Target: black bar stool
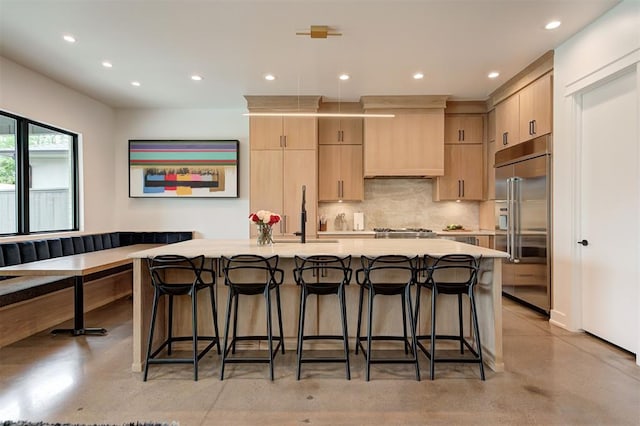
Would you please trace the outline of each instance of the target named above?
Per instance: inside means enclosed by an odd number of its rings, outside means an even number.
[[[297,347],[297,380],[300,380],[302,363],[320,363],[345,362],[346,378],[350,381],[350,367],[345,295],[345,285],[349,284],[352,275],[351,262],[351,256],[342,257],[331,255],[318,255],[306,257],[294,256],[295,268],[293,272],[296,283],[301,287],[300,298],[300,308]],[[304,329],[307,297],[313,294],[320,296],[334,294],[338,296],[342,330],[342,335],[304,335]],[[303,357],[303,344],[305,340],[343,340],[344,357]]]
[[[417,345],[411,298],[411,286],[416,283],[418,263],[418,256],[412,257],[398,255],[386,255],[375,257],[361,256],[362,268],[356,271],[356,279],[360,286],[360,292],[358,312],[358,322],[356,336],[356,355],[360,347],[365,357],[366,363],[365,377],[368,382],[370,378],[370,364],[374,363],[387,364],[414,364],[416,373],[416,380],[420,381],[420,374],[417,353]],[[391,296],[399,296],[402,302],[402,312],[403,336],[372,335],[373,321],[373,302],[376,295]],[[374,340],[389,341],[400,341],[404,343],[405,354],[411,353],[411,358],[372,358],[372,344]],[[361,325],[364,296],[364,290],[368,291],[368,308],[367,337],[361,336]],[[411,337],[409,338],[407,331],[407,321],[411,329]],[[367,348],[361,343],[367,340]]]
[[[190,258],[177,255],[164,255],[146,259],[148,266],[154,291],[154,297],[143,381],[147,381],[149,364],[163,364],[192,363],[194,368],[194,380],[198,381],[198,362],[213,346],[217,345],[217,351],[220,355],[220,351],[215,292],[214,289],[216,281],[212,260],[210,268],[205,268],[205,259],[203,255]],[[187,296],[191,296],[192,312],[192,336],[173,336],[173,296]],[[198,336],[197,296],[198,292],[205,289],[209,290],[212,312],[213,325],[215,336]],[[156,350],[152,351],[153,339],[159,301],[162,296],[169,296],[167,338]],[[156,358],[166,346],[168,356],[172,355],[172,343],[179,341],[189,341],[193,342],[193,354],[191,358]],[[199,340],[212,341],[202,351],[198,352],[198,344]]]
[[[237,255],[229,258],[222,256],[222,269],[225,279],[225,284],[228,288],[228,298],[224,342],[220,379],[224,380],[224,371],[226,363],[269,363],[270,379],[274,381],[274,357],[280,348],[285,353],[280,296],[279,286],[283,283],[283,270],[278,268],[279,257],[275,255],[270,257],[265,257],[257,255]],[[266,321],[266,335],[237,336],[239,295],[262,295],[265,299]],[[229,357],[229,352],[236,354],[236,342],[241,341],[261,341],[266,339],[268,343],[268,357]],[[272,331],[271,296],[272,291],[275,291],[279,330],[279,336],[274,336]],[[230,343],[228,338],[232,309],[233,311],[233,335]],[[277,340],[277,345],[273,348],[273,340]]]
[[[435,362],[472,363],[479,363],[481,379],[485,380],[482,351],[474,293],[474,288],[477,283],[480,260],[470,255],[452,254],[436,258],[425,255],[424,260],[426,279],[418,284],[416,295],[417,299],[415,317],[417,322],[420,306],[420,290],[423,286],[431,291],[431,333],[427,335],[421,335],[417,337],[419,347],[430,360],[430,377],[432,381],[435,377]],[[436,302],[439,294],[456,295],[458,299],[458,309],[459,335],[445,335],[437,334],[436,319]],[[449,340],[458,341],[460,354],[464,355],[465,346],[470,352],[473,357],[436,357],[436,340]],[[475,349],[464,336],[462,297],[465,293],[469,298],[470,302],[472,326],[472,338],[475,334]],[[430,339],[430,350],[426,349],[419,340]]]

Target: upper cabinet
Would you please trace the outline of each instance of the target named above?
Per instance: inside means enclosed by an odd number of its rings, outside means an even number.
[[[516,93],[497,105],[495,109],[496,113],[496,149],[499,150],[512,146],[520,142],[519,129],[519,94]]]
[[[363,137],[363,118],[319,118],[319,145],[326,145],[343,144],[352,145],[362,145]]]
[[[252,150],[296,149],[307,149],[312,150],[316,148],[318,129],[317,118],[311,117],[267,117],[257,116],[250,119],[250,145]]]
[[[545,134],[551,133],[552,129],[552,73],[547,73],[496,105],[496,149],[500,150]]]
[[[551,74],[547,74],[521,90],[519,94],[520,116],[520,141],[522,142],[546,134],[551,133],[552,129],[552,81]]]
[[[319,174],[318,189],[318,197],[319,201],[363,201],[364,193],[363,170],[363,149],[362,145],[345,145],[320,145],[318,153]]]
[[[445,114],[445,143],[483,143],[483,116],[478,114],[469,115],[463,114]]]
[[[445,175],[437,178],[433,197],[434,201],[455,200],[483,200],[483,146],[480,144],[446,144],[444,148],[445,152]]]

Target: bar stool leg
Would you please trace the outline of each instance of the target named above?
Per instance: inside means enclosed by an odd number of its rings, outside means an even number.
[[[233,328],[232,349],[232,354],[236,353],[237,331],[237,318],[239,299],[240,293],[236,293],[234,299],[235,299],[234,310]]]
[[[225,363],[228,351],[228,340],[230,321],[232,307],[233,303],[233,299],[235,296],[232,288],[230,286],[228,289],[229,294],[228,295],[226,315],[225,323],[224,342],[224,346],[222,350],[222,356],[220,376],[221,382],[224,378]]]
[[[198,381],[198,339],[197,308],[197,293],[195,290],[191,296],[192,304],[192,322],[193,344],[193,354],[194,376],[194,381]]]
[[[150,323],[150,329],[148,341],[147,352],[144,372],[143,381],[147,381],[148,372],[149,366],[149,360],[151,355],[153,339],[155,327],[156,320],[157,308],[159,300],[159,292],[157,288],[154,291],[154,298],[152,308],[151,318]]]
[[[348,332],[347,325],[345,293],[344,284],[341,284],[338,293],[339,302],[340,306],[342,321],[343,335],[343,343],[345,356],[346,368],[346,375],[348,381],[351,377],[350,372],[349,347],[348,340]]]
[[[436,307],[437,291],[435,285],[432,289],[431,318],[431,330],[430,353],[430,379],[434,381],[435,375],[435,354],[436,332],[437,329],[436,324]]]
[[[281,350],[282,354],[285,354],[285,345],[284,340],[283,325],[281,307],[281,300],[280,295],[279,286],[276,286],[276,300],[278,317],[279,325],[280,339]]]
[[[479,359],[481,378],[484,382],[485,377],[483,361],[482,352],[481,342],[478,323],[477,313],[476,309],[475,298],[471,290],[469,298],[470,296],[472,314],[472,318],[477,348],[477,351]]]
[[[460,349],[460,354],[464,354],[464,344],[463,323],[462,302],[462,294],[458,294],[458,311],[459,327]]]
[[[373,311],[373,306],[374,290],[372,285],[369,289],[368,318],[367,343],[366,366],[366,371],[365,378],[368,382],[370,378],[370,366],[372,347],[372,333]]]
[[[266,286],[265,291],[266,314],[267,324],[267,335],[269,356],[269,360],[270,380],[274,380],[273,354],[272,322],[270,290],[268,285]]]
[[[167,354],[170,355],[172,354],[173,329],[173,295],[169,294],[168,296],[169,300],[168,317],[168,338],[167,342],[168,342]]]
[[[216,304],[217,306],[215,295],[213,289],[213,287],[209,287],[211,305],[212,309],[212,313],[216,343],[217,352],[219,356],[221,352],[220,345],[220,340],[218,324],[217,315],[217,309]]]
[[[402,322],[403,326],[404,346],[405,354],[408,354],[409,352],[408,336],[407,332],[406,315],[406,295],[401,293],[400,297],[402,301]]]
[[[306,309],[306,303],[307,293],[306,288],[303,284],[301,291],[300,312],[299,325],[297,347],[297,374],[296,376],[297,380],[300,380],[301,373],[302,355],[303,350],[304,328]]]
[[[413,310],[412,306],[410,293],[411,289],[408,284],[405,289],[405,294],[406,302],[408,306],[409,322],[411,334],[411,347],[416,370],[416,380],[420,382],[420,374],[418,358],[417,345],[417,341],[415,321],[413,317]]]
[[[359,293],[358,314],[357,329],[356,333],[355,350],[355,354],[358,355],[360,343],[362,316],[363,298],[364,290],[364,286],[361,286]]]

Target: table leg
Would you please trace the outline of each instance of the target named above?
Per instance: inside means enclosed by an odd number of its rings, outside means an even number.
[[[91,334],[92,335],[105,335],[108,331],[103,328],[84,328],[84,307],[83,284],[83,277],[79,275],[74,277],[74,328],[70,329],[55,329],[51,331],[52,334],[67,333],[76,336]]]

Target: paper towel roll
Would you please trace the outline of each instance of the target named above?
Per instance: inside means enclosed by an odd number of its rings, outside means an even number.
[[[353,225],[354,231],[360,231],[364,230],[364,216],[362,212],[355,212],[353,215]]]

